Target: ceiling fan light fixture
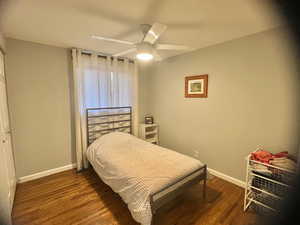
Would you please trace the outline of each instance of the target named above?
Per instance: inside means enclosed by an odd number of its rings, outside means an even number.
[[[144,52],[142,53],[138,53],[136,54],[136,58],[143,61],[149,61],[153,59],[153,55],[149,53]]]
[[[153,59],[154,58],[153,51],[153,46],[151,44],[147,43],[142,43],[137,46],[137,51],[136,58],[142,61],[149,61]]]

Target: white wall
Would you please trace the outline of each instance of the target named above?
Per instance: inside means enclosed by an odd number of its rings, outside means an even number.
[[[70,67],[71,63],[70,52],[66,49],[17,40],[11,39],[7,39],[7,80],[8,96],[16,164],[16,173],[18,178],[39,172],[71,164],[75,161],[73,149],[71,115],[70,84],[71,71]]]
[[[5,50],[5,41],[4,37],[0,32],[0,48],[4,50]]]
[[[292,46],[290,46],[288,37],[283,29],[275,29],[206,48],[180,56],[171,58],[157,65],[147,74],[148,78],[145,92],[150,93],[150,101],[145,111],[152,114],[160,127],[160,143],[164,146],[194,157],[195,151],[199,151],[199,159],[215,170],[239,179],[243,179],[245,172],[245,156],[261,145],[272,151],[288,150],[295,153],[298,149],[300,104],[299,97],[299,78],[296,68],[296,58],[291,54]],[[208,98],[184,98],[184,76],[209,74]]]

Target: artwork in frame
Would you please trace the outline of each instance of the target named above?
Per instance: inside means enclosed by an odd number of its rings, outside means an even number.
[[[206,75],[201,75],[189,76],[185,77],[185,97],[188,98],[207,98],[208,90],[208,74],[204,74]]]

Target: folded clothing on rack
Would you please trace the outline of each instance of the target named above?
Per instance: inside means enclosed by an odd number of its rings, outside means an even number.
[[[287,151],[276,153],[278,154],[273,154],[267,151],[263,150],[258,150],[252,153],[251,154],[251,159],[254,162],[250,164],[251,167],[253,172],[259,175],[279,181],[288,184],[292,183],[294,179],[294,173],[297,169],[297,165],[295,161],[291,159],[291,155],[289,155]],[[259,163],[255,163],[254,161],[261,162]],[[260,163],[264,163],[265,164],[260,164]],[[276,167],[271,167],[274,166]]]
[[[286,157],[282,157],[284,158],[275,158],[271,160],[270,159],[270,164],[275,166],[290,170],[295,171],[297,167],[297,164],[292,160]]]
[[[259,150],[252,153],[251,154],[251,159],[265,163],[270,164],[270,160],[281,158],[287,158],[288,156],[288,152],[286,151],[281,152],[274,154],[271,153],[265,150]]]
[[[267,175],[272,175],[272,171],[269,170],[267,166],[260,164],[253,164],[252,166],[251,164],[252,169],[257,172],[263,175],[269,176]]]

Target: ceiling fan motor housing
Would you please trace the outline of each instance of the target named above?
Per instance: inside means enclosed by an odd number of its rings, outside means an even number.
[[[141,24],[140,27],[141,30],[144,35],[146,35],[151,28],[151,25],[147,24]]]
[[[154,49],[153,45],[147,42],[143,42],[138,44],[137,45],[137,53],[139,54],[143,53],[154,54]]]

